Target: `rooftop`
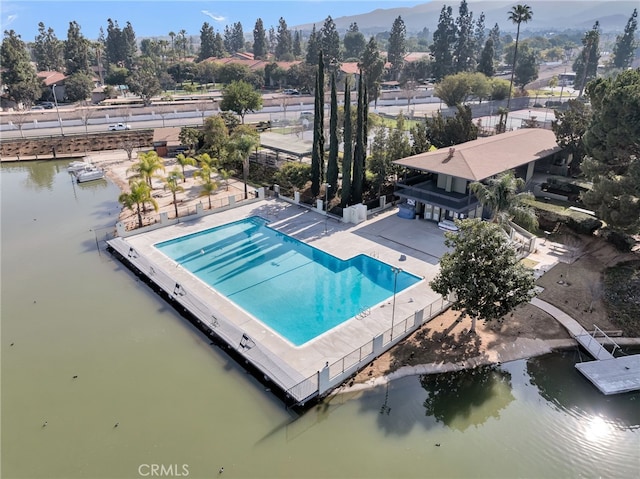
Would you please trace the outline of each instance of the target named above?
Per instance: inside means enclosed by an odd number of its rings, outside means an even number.
[[[416,170],[428,172],[445,174],[473,181],[480,181],[517,167],[543,158],[562,150],[557,144],[555,134],[549,130],[535,128],[531,129],[521,129],[471,141],[450,147],[423,153],[394,161],[395,164]]]

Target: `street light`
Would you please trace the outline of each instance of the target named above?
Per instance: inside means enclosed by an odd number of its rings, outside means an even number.
[[[324,184],[325,190],[325,225],[324,232],[326,235],[327,231],[328,211],[328,194],[329,190],[331,187],[331,185],[327,183]]]
[[[54,100],[55,106],[58,118],[60,128],[61,132],[61,135],[64,136],[64,132],[62,122],[59,111],[58,106],[57,97],[55,92],[55,88],[58,84],[54,84],[52,85],[52,89]]]
[[[400,268],[391,266],[391,270],[394,275],[394,286],[393,295],[392,314],[391,337],[391,342],[393,339],[393,332],[395,316],[395,308],[397,288],[397,280],[398,274],[404,271]]]

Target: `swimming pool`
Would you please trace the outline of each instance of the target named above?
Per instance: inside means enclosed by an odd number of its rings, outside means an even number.
[[[267,226],[267,221],[259,217],[249,218],[155,244],[154,247],[296,346],[303,344],[392,296],[395,290],[399,292],[419,282],[421,278],[403,271],[395,274],[391,266],[367,255],[359,255],[347,260],[342,260]]]

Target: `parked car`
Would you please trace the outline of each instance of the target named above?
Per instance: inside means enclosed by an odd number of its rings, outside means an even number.
[[[42,102],[41,104],[44,108],[45,109],[53,109],[55,105],[53,104],[55,103],[48,101],[44,101],[46,102]]]
[[[45,108],[44,106],[40,105],[36,105],[32,107],[31,106],[31,110],[44,110]]]
[[[283,90],[283,93],[287,95],[300,95],[300,93],[298,90],[294,89],[287,89]]]
[[[129,130],[131,129],[130,125],[129,125],[125,123],[118,123],[113,125],[109,125],[108,130],[111,131],[118,131]]]

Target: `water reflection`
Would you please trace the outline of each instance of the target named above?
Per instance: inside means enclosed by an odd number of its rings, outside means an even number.
[[[61,161],[38,161],[34,162],[30,162],[27,169],[28,175],[23,184],[28,188],[38,190],[43,189],[52,190],[55,176],[60,172],[61,165]]]
[[[527,371],[530,377],[530,383],[538,388],[540,395],[548,401],[557,409],[579,418],[584,418],[587,422],[585,434],[592,436],[601,435],[605,429],[603,423],[609,424],[620,429],[636,428],[640,427],[640,392],[604,396],[596,388],[575,369],[575,364],[580,361],[578,353],[574,350],[532,359],[527,364]]]
[[[423,404],[426,416],[432,416],[438,421],[452,429],[463,431],[472,426],[478,426],[484,423],[490,418],[499,418],[501,410],[507,407],[514,399],[511,390],[511,374],[494,366],[483,366],[470,370],[464,370],[445,374],[429,375],[422,376],[420,380],[421,386],[426,390],[428,395]]]

